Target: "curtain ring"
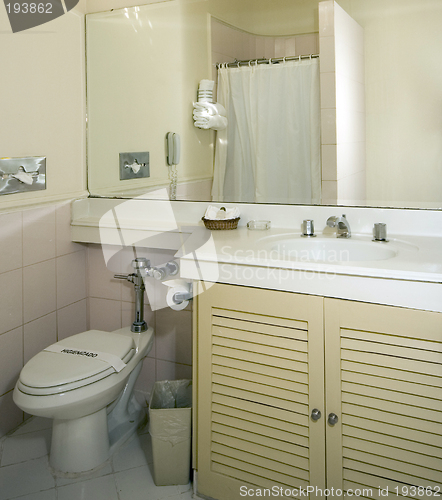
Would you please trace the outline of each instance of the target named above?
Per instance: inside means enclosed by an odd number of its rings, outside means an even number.
[[[299,55],[299,57],[298,61],[301,62],[301,55]]]
[[[251,67],[251,60],[248,61],[248,66]]]
[[[237,68],[240,68],[240,63],[238,60],[237,64]]]
[[[272,62],[272,58],[269,58],[269,63],[271,66]]]
[[[312,54],[309,55],[310,60],[312,60]]]
[[[286,56],[284,56],[283,58],[283,62],[285,65],[286,61]]]

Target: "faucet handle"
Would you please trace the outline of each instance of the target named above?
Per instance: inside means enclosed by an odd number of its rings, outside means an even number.
[[[373,229],[373,241],[382,241],[387,242],[387,227],[385,223],[375,223]]]
[[[336,216],[330,216],[327,220],[326,222],[327,226],[332,227],[332,228],[336,226],[336,222],[337,218]]]
[[[314,230],[314,221],[309,219],[305,219],[307,220],[303,220],[302,227],[302,232],[301,236],[304,237],[315,237]]]

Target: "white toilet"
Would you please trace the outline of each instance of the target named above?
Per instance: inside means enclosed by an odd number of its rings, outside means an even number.
[[[143,359],[151,349],[153,338],[153,329],[149,327],[144,333],[134,333],[128,327],[112,332],[105,332],[93,330],[74,335],[52,345],[36,355],[23,367],[13,395],[15,404],[29,414],[53,419],[50,464],[55,471],[66,473],[79,473],[92,470],[107,460],[114,450],[133,433],[144,416],[144,412],[132,393],[135,382],[140,372]]]

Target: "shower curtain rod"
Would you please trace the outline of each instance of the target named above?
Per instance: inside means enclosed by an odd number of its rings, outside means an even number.
[[[216,69],[219,69],[221,67],[238,67],[250,65],[255,64],[273,64],[281,62],[288,61],[306,59],[315,58],[319,58],[319,54],[313,54],[309,55],[291,56],[266,59],[265,58],[259,59],[243,60],[239,61],[237,60],[233,62],[227,63],[216,63]]]

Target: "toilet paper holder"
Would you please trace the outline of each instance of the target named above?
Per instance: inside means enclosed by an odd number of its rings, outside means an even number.
[[[193,286],[191,283],[189,292],[176,292],[172,297],[173,302],[178,305],[185,301],[188,301],[193,299]]]

